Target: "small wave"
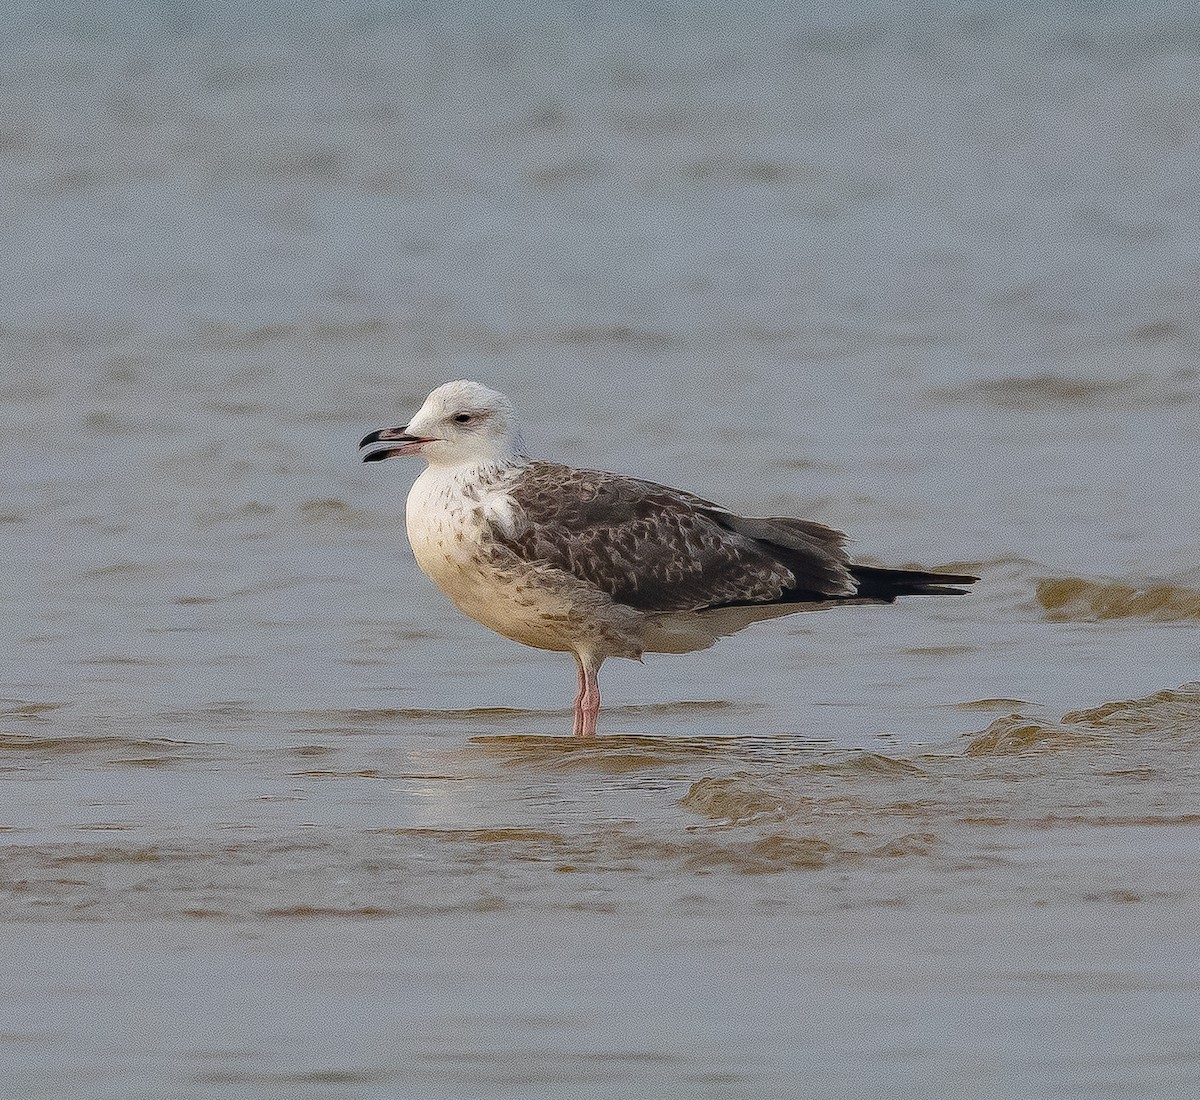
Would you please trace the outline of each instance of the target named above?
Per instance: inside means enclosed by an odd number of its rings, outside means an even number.
[[[120,416],[104,409],[89,414],[84,418],[82,426],[86,433],[107,437],[117,437],[131,435],[152,429],[151,425],[127,416]]]
[[[866,813],[881,795],[885,799],[900,792],[906,782],[925,783],[936,776],[914,760],[868,752],[846,754],[827,753],[827,757],[767,775],[737,774],[730,776],[711,776],[695,781],[678,804],[713,821],[733,826],[757,823],[769,819],[799,820],[807,824],[837,818],[849,811]]]
[[[48,866],[57,867],[85,864],[121,864],[156,863],[193,860],[199,858],[196,853],[186,849],[155,845],[150,845],[142,847],[122,848],[109,846],[99,847],[77,846],[62,854],[54,857],[48,861]]]
[[[576,346],[613,345],[626,346],[636,350],[651,351],[664,349],[671,346],[675,341],[669,334],[656,330],[642,329],[620,324],[590,326],[568,326],[559,330],[556,334],[558,342]]]
[[[925,776],[927,772],[912,761],[867,751],[862,751],[833,762],[819,762],[807,765],[812,771],[868,778],[874,776],[884,778],[907,775],[914,776]]]
[[[398,911],[375,906],[364,906],[352,908],[339,908],[304,905],[295,905],[286,907],[273,908],[260,911],[258,915],[268,918],[308,919],[319,918],[344,918],[357,919],[390,917],[399,915]]]
[[[922,646],[910,647],[901,651],[911,656],[940,658],[958,656],[978,652],[979,646],[965,645]]]
[[[1011,710],[1015,708],[1032,705],[1026,701],[1006,698],[989,698],[952,704],[955,709],[968,711]]]
[[[371,526],[376,520],[371,514],[354,508],[344,501],[334,498],[324,498],[306,500],[297,508],[302,522],[315,525],[326,525],[342,528],[359,529]]]
[[[100,173],[86,167],[77,167],[63,170],[51,171],[37,176],[29,185],[29,192],[36,195],[64,196],[86,191],[97,186],[106,181]]]
[[[195,525],[200,528],[223,525],[248,520],[261,520],[274,514],[275,506],[252,500],[234,508],[216,509],[197,514],[194,519]]]
[[[589,741],[567,736],[557,737],[516,734],[472,737],[468,743],[472,748],[511,766],[534,766],[566,771],[591,770],[613,774],[635,772],[702,759],[723,758],[748,765],[757,761],[794,757],[809,750],[807,743],[788,738],[763,738],[740,736],[718,737],[681,737],[610,735]]]
[[[1190,621],[1200,619],[1200,591],[1163,582],[1139,586],[1121,582],[1089,580],[1078,578],[1047,578],[1036,581],[1036,597],[1050,621],[1073,622],[1092,622],[1128,618],[1141,618],[1165,622]]]
[[[336,344],[357,342],[386,333],[389,328],[388,320],[372,317],[356,321],[343,321],[324,319],[310,319],[292,323],[270,323],[247,327],[211,323],[203,329],[202,336],[206,343],[212,346],[230,350],[248,350],[270,344],[291,342]]]
[[[393,828],[369,830],[373,833],[382,835],[420,837],[461,841],[485,844],[510,843],[543,844],[560,847],[568,843],[563,835],[540,828],[519,826],[438,829],[426,827]]]
[[[0,699],[0,716],[25,718],[36,717],[48,712],[68,706],[66,702],[40,702],[16,699]]]
[[[400,721],[425,722],[482,723],[528,721],[541,721],[549,718],[569,720],[570,712],[562,708],[527,708],[496,706],[465,708],[430,708],[408,707],[310,709],[289,713],[302,720],[364,724],[382,724]],[[704,713],[715,710],[752,709],[726,700],[700,700],[674,703],[634,704],[609,708],[606,712],[611,715],[676,715],[682,713]],[[558,743],[565,747],[586,747],[587,743],[570,737],[562,738],[515,734],[484,736],[474,739],[482,743],[529,741],[535,744]],[[423,630],[393,632],[391,636],[401,641],[434,637]],[[607,745],[619,739],[611,736],[601,739],[600,744]],[[728,740],[746,743],[742,737]],[[247,711],[245,717],[253,717],[253,712]],[[658,739],[648,738],[651,744]]]
[[[744,839],[719,838],[711,833],[694,835],[687,845],[657,843],[652,840],[630,843],[626,837],[626,849],[632,856],[647,855],[677,860],[685,870],[705,875],[719,869],[745,875],[760,875],[802,871],[812,872],[839,866],[857,866],[871,861],[932,856],[941,842],[938,836],[930,832],[903,832],[893,835],[882,834],[790,831],[775,828],[765,832],[756,832]]]
[[[722,870],[751,875],[818,870],[833,864],[929,853],[937,839],[930,834],[901,833],[894,835],[833,837],[782,828],[777,825],[766,830],[733,833],[704,830],[668,835],[626,826],[603,826],[583,834],[524,829],[427,830],[396,830],[393,834],[411,841],[423,840],[465,848],[461,857],[472,863],[504,861],[521,864],[544,864],[558,874],[602,869],[632,871],[666,862],[690,873],[705,875]]]
[[[1058,723],[1034,721],[1015,713],[998,719],[981,732],[970,736],[965,751],[968,756],[1004,755],[1057,750],[1075,747],[1109,749],[1118,744],[1127,749],[1133,737],[1143,737],[1142,751],[1148,753],[1181,742],[1191,743],[1200,739],[1200,684],[1189,684],[1137,699],[1109,702],[1097,707],[1069,712]],[[1111,776],[1144,774],[1149,765],[1143,764],[1138,769],[1105,773]]]
[[[720,867],[726,867],[744,874],[766,874],[792,870],[813,870],[823,868],[838,855],[845,856],[846,852],[838,852],[831,843],[818,837],[774,833],[744,844],[702,845],[688,855],[685,861],[687,868],[694,871]]]
[[[30,757],[47,757],[101,755],[109,757],[107,764],[148,767],[171,763],[182,752],[196,748],[191,743],[161,739],[133,739],[107,735],[86,735],[46,737],[1,732],[0,737],[0,761],[12,754],[24,760]]]
[[[740,705],[728,700],[685,700],[677,702],[667,702],[643,704],[628,704],[611,708],[612,713],[652,715],[666,715],[687,712],[705,713],[710,711],[735,709],[739,710],[760,709],[756,706]]]
[[[925,392],[930,398],[947,403],[979,403],[1002,409],[1035,411],[1110,406],[1126,408],[1131,406],[1156,408],[1187,403],[1195,399],[1195,387],[1187,372],[1177,372],[1164,378],[1140,375],[1111,379],[1090,378],[1051,374],[976,380],[958,385],[932,388]]]
[[[158,655],[138,655],[119,653],[104,653],[94,656],[81,659],[80,663],[85,665],[105,667],[169,667],[173,664],[170,658]]]
[[[1099,707],[1067,713],[1062,720],[1064,724],[1124,735],[1166,732],[1173,739],[1200,739],[1200,683],[1192,683],[1173,690],[1164,690],[1146,698],[1106,703]]]
[[[1135,345],[1154,345],[1191,339],[1191,331],[1188,326],[1172,319],[1161,319],[1140,324],[1130,331],[1127,338],[1129,342]],[[1192,380],[1196,379],[1197,371],[1186,371]]]
[[[971,737],[965,750],[967,756],[986,756],[1018,754],[1027,752],[1034,748],[1045,751],[1080,743],[1081,738],[1078,733],[1053,724],[1042,724],[1015,714],[996,719],[983,731]]]
[[[481,719],[505,719],[563,714],[561,710],[539,710],[503,707],[484,707],[453,709],[423,708],[386,708],[335,708],[324,710],[313,709],[296,712],[296,716],[309,720],[321,720],[365,724],[390,723],[398,720],[427,721],[477,722]]]
[[[40,401],[52,396],[55,391],[51,386],[39,381],[24,379],[0,383],[0,405],[31,403]],[[8,336],[11,330],[0,328],[0,336]]]
[[[334,779],[379,778],[396,779],[402,776],[386,773],[378,769],[368,768],[345,770],[311,768],[287,772],[288,777],[323,779]]]
[[[25,131],[7,127],[0,128],[0,153],[18,152],[26,150],[31,143],[29,133]]]
[[[528,112],[514,123],[511,134],[529,134],[554,132],[563,130],[570,124],[571,118],[562,106],[554,102],[546,102]]]
[[[254,1091],[288,1092],[300,1086],[360,1085],[367,1084],[379,1085],[396,1080],[400,1075],[395,1069],[328,1069],[309,1071],[264,1071],[212,1070],[197,1074],[195,1079],[206,1084],[221,1086],[246,1084],[252,1086]],[[303,916],[374,917],[395,915],[386,911],[332,910],[306,913],[282,910],[265,912],[266,916]]]
[[[692,162],[687,169],[688,178],[698,181],[712,181],[724,183],[781,183],[798,175],[807,174],[790,163],[776,161],[710,157]]]
[[[796,802],[777,786],[749,777],[705,777],[693,783],[679,803],[684,808],[716,821],[729,822],[747,822],[784,813],[788,809],[796,809]]]

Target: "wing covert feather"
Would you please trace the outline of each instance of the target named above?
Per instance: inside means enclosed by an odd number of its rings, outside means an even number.
[[[699,610],[733,604],[773,603],[782,599],[819,598],[853,593],[840,535],[828,528],[796,520],[746,520],[691,494],[634,478],[537,462],[525,466],[508,490],[522,518],[511,532],[494,531],[496,541],[526,562],[563,571],[602,590],[619,602],[647,612]]]

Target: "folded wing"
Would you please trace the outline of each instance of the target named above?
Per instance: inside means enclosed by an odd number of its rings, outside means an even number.
[[[509,491],[518,513],[511,530],[495,530],[496,541],[530,565],[562,571],[608,594],[616,601],[648,613],[690,611],[759,604],[818,602],[853,597],[857,587],[840,533],[816,523],[788,518],[748,519],[687,493],[637,479],[546,463],[532,463],[522,469]]]

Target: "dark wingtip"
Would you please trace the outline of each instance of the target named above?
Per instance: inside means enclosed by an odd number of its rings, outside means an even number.
[[[968,575],[929,573],[923,586],[932,594],[967,594],[967,588],[978,581],[978,577]]]
[[[850,569],[858,584],[858,595],[891,601],[900,596],[919,595],[968,595],[968,587],[978,580],[976,576],[924,570],[892,569],[858,565],[854,564]]]

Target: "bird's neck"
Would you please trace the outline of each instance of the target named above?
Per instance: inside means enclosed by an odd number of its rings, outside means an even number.
[[[501,483],[514,472],[526,465],[529,460],[523,456],[491,456],[453,464],[429,464],[419,480],[429,484],[437,484],[445,490],[489,489]]]

